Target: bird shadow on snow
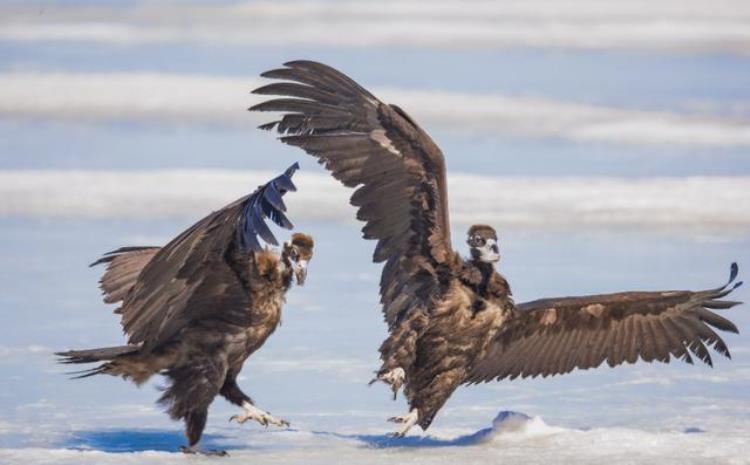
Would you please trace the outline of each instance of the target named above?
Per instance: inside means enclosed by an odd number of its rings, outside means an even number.
[[[383,448],[411,448],[462,447],[479,445],[488,441],[493,437],[499,434],[522,431],[532,418],[522,413],[507,411],[501,411],[494,420],[492,426],[472,433],[452,438],[439,438],[431,436],[411,436],[396,438],[388,434],[373,435],[363,434],[346,434],[322,431],[312,431],[313,436],[360,442],[366,447]],[[63,445],[67,448],[83,450],[96,450],[113,453],[152,451],[177,452],[185,442],[183,434],[178,431],[154,430],[103,430],[98,431],[78,431]],[[247,444],[232,444],[230,437],[218,434],[204,434],[201,443],[204,449],[236,450],[248,448]],[[695,427],[685,428],[684,433],[705,433],[703,429]]]
[[[120,453],[150,451],[177,452],[186,441],[181,431],[154,430],[146,429],[144,430],[114,430],[78,431],[63,444],[66,448],[82,450],[95,450],[112,453]],[[396,438],[388,434],[372,435],[345,434],[322,431],[312,431],[314,436],[357,441],[368,447],[385,448],[413,448],[469,446],[479,444],[498,432],[499,425],[523,423],[531,418],[521,413],[503,411],[497,416],[492,426],[473,433],[449,439],[445,439],[428,436],[411,436]],[[247,444],[231,444],[231,438],[218,434],[204,434],[201,442],[202,448],[209,449],[234,450],[247,448]]]
[[[494,428],[486,428],[468,435],[465,435],[450,439],[443,439],[430,436],[409,436],[398,438],[388,434],[378,435],[349,435],[326,432],[313,432],[317,435],[340,438],[341,439],[356,440],[361,442],[368,446],[378,448],[417,448],[440,447],[452,447],[476,445],[482,442],[494,433]]]
[[[327,432],[312,432],[316,435],[359,441],[371,447],[382,448],[416,448],[439,447],[453,447],[470,446],[480,444],[488,440],[502,430],[518,428],[522,424],[528,422],[532,418],[523,413],[508,411],[501,411],[493,422],[493,426],[485,428],[473,433],[448,439],[438,438],[430,436],[409,436],[397,438],[389,434],[379,435],[350,435]]]
[[[500,411],[493,421],[492,426],[480,430],[473,433],[452,438],[438,438],[430,436],[409,436],[401,438],[396,438],[391,435],[349,435],[326,432],[312,432],[316,435],[359,441],[370,447],[381,448],[419,448],[442,447],[462,447],[480,445],[489,442],[494,437],[510,433],[525,433],[530,425],[535,429],[552,433],[566,430],[547,426],[542,420],[537,418],[537,422],[526,414],[512,411]],[[692,426],[684,429],[682,434],[699,434],[707,432],[699,427]],[[579,428],[578,431],[588,431],[590,428]]]
[[[95,450],[113,453],[152,451],[177,452],[185,443],[185,438],[181,431],[153,430],[103,430],[98,431],[81,431],[77,432],[63,444],[67,448],[85,450]],[[212,434],[204,434],[201,443],[205,449],[214,449],[229,450],[241,448],[246,446],[227,444],[227,436]]]

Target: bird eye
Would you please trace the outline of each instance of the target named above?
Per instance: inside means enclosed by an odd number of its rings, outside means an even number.
[[[474,243],[478,246],[482,246],[484,245],[486,241],[485,240],[482,236],[476,235],[475,235],[473,239]]]

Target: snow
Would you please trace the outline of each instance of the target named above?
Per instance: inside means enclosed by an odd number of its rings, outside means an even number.
[[[310,158],[254,127],[275,116],[244,111],[260,98],[247,92],[265,82],[257,74],[290,59],[309,58],[339,66],[384,100],[399,104],[427,129],[447,154],[453,244],[462,254],[467,223],[491,223],[500,231],[501,271],[510,281],[517,300],[641,289],[703,289],[723,284],[729,262],[738,261],[742,279],[750,263],[750,94],[747,89],[750,5],[746,0],[571,0],[445,1],[387,0],[380,2],[329,1],[177,2],[169,0],[56,0],[3,2],[0,6],[0,393],[0,465],[253,463],[268,464],[676,464],[750,464],[750,315],[746,305],[724,312],[740,329],[740,334],[722,334],[734,358],[714,357],[715,367],[648,363],[575,372],[565,376],[462,387],[452,395],[426,434],[417,428],[403,441],[386,436],[395,427],[384,419],[409,411],[402,396],[394,402],[386,385],[366,386],[378,364],[377,348],[386,335],[377,294],[380,266],[371,263],[373,243],[364,243],[345,190]],[[232,456],[218,460],[178,455],[183,430],[154,403],[165,380],[156,378],[139,389],[112,376],[70,381],[52,351],[123,343],[118,317],[102,303],[96,284],[102,270],[85,266],[100,254],[123,245],[163,243],[203,215],[248,192],[297,159],[304,167],[295,179],[301,191],[287,198],[294,225],[317,239],[307,286],[290,291],[281,327],[246,364],[238,382],[260,407],[293,423],[289,431],[226,422],[239,409],[218,398],[211,406],[204,442],[207,448],[227,448]],[[750,302],[750,286],[743,286],[731,298]]]
[[[177,43],[214,43],[224,45],[265,46],[341,46],[361,48],[394,45],[424,48],[472,48],[545,47],[580,49],[627,49],[692,52],[724,52],[747,53],[750,34],[746,26],[749,11],[746,2],[739,0],[708,2],[697,0],[611,0],[604,5],[596,0],[578,0],[562,3],[551,0],[488,2],[472,2],[470,8],[457,1],[435,1],[426,12],[420,1],[386,1],[375,3],[330,0],[310,2],[295,1],[275,2],[268,1],[206,5],[184,5],[175,3],[139,2],[135,8],[119,5],[75,5],[65,9],[48,8],[41,16],[38,9],[6,8],[0,39],[27,42],[58,41],[127,45]]]
[[[448,177],[452,224],[462,227],[475,223],[489,223],[501,228],[506,226],[583,228],[593,225],[637,225],[641,228],[745,229],[750,226],[750,212],[742,206],[750,204],[750,177],[659,177],[628,179],[612,177],[513,177],[450,173]],[[0,171],[0,214],[23,217],[112,218],[152,218],[175,217],[195,220],[249,192],[279,173],[256,171],[186,170],[140,171],[8,171]],[[356,215],[348,200],[351,192],[325,174],[318,171],[296,173],[294,181],[300,191],[286,198],[291,218],[298,220],[322,220],[351,223]]]
[[[750,445],[744,436],[705,432],[654,431],[620,428],[571,429],[547,425],[543,419],[513,412],[500,412],[491,427],[469,434],[452,437],[408,437],[396,440],[383,435],[352,435],[300,430],[251,432],[244,437],[236,434],[231,437],[216,435],[207,438],[206,448],[227,448],[231,455],[220,463],[257,463],[325,465],[339,463],[376,464],[397,462],[403,464],[497,463],[512,464],[590,464],[615,463],[648,464],[658,462],[664,464],[750,464]],[[61,447],[8,449],[0,450],[0,462],[10,464],[130,464],[158,464],[185,463],[186,457],[175,450],[182,441],[178,434],[151,430],[123,432],[118,431],[75,434]],[[188,457],[189,463],[216,463],[216,458]]]
[[[746,437],[750,427],[750,404],[746,387],[750,378],[750,349],[744,335],[750,329],[750,316],[740,308],[725,315],[737,323],[742,335],[723,334],[735,359],[717,359],[714,370],[703,366],[648,364],[591,370],[554,378],[492,383],[458,389],[426,434],[416,428],[405,440],[393,440],[386,435],[395,427],[384,419],[407,411],[403,398],[393,402],[386,386],[366,386],[378,364],[376,349],[386,331],[377,308],[377,266],[369,264],[370,247],[363,247],[356,226],[301,222],[300,228],[315,230],[318,240],[308,285],[291,291],[282,325],[259,353],[251,357],[241,375],[240,384],[261,407],[292,423],[292,429],[282,430],[226,422],[238,409],[219,398],[212,406],[204,446],[229,449],[227,463],[332,464],[341,463],[372,464],[400,462],[405,464],[496,463],[516,464],[579,463],[746,464],[750,453]],[[0,303],[10,316],[2,330],[0,369],[4,376],[0,402],[0,464],[129,464],[216,463],[214,459],[186,457],[176,452],[183,442],[182,425],[171,421],[155,404],[161,379],[138,389],[118,378],[102,377],[72,381],[64,374],[68,368],[56,364],[50,350],[117,344],[123,340],[115,316],[101,304],[95,284],[100,270],[84,267],[89,257],[120,244],[134,233],[168,235],[177,225],[136,219],[124,221],[73,219],[54,223],[52,235],[45,219],[4,220],[0,231],[0,254],[12,272],[0,271],[6,292],[0,295]],[[747,263],[747,238],[704,242],[681,235],[649,233],[603,235],[575,230],[561,237],[542,231],[527,233],[512,230],[507,233],[501,269],[512,281],[517,298],[522,301],[542,296],[641,288],[706,288],[723,282],[726,264],[734,258]],[[747,301],[746,288],[739,288],[735,298]],[[34,248],[36,258],[30,259],[25,251]],[[526,415],[497,411],[506,409],[521,411]]]
[[[400,88],[371,88],[365,79],[353,75],[384,101],[397,103],[429,131],[430,127],[447,128],[454,132],[475,135],[560,138],[575,141],[649,146],[665,144],[712,147],[750,146],[750,126],[746,117],[728,117],[741,102],[730,102],[723,106],[709,105],[703,111],[699,105],[693,112],[633,109],[524,96]],[[143,72],[57,72],[43,73],[12,71],[0,74],[0,115],[18,118],[40,118],[76,121],[143,121],[151,123],[218,125],[251,129],[256,125],[270,121],[273,116],[267,113],[248,113],[244,109],[269,97],[247,95],[252,89],[271,82],[252,75],[246,77],[216,76]]]

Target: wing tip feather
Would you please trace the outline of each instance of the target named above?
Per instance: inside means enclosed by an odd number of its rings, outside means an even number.
[[[237,233],[240,245],[244,250],[258,251],[262,249],[258,236],[265,242],[274,246],[279,246],[278,241],[268,227],[264,220],[269,219],[276,225],[285,229],[292,229],[293,225],[283,213],[286,208],[280,198],[287,192],[293,192],[297,190],[291,178],[300,167],[299,162],[294,162],[280,175],[260,187],[251,195],[247,198],[240,221],[237,226]]]
[[[727,284],[728,284],[734,281],[738,275],[739,269],[737,262],[732,262],[730,266],[730,275],[729,280]]]

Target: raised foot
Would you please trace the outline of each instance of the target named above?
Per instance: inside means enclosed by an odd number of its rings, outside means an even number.
[[[279,427],[289,427],[290,423],[285,420],[277,418],[265,411],[260,409],[245,401],[243,404],[243,413],[241,414],[230,417],[229,421],[236,421],[240,424],[242,424],[249,420],[255,420],[260,424],[267,427],[270,424]]]
[[[393,395],[394,401],[397,397],[397,394],[404,382],[405,377],[405,373],[404,369],[400,367],[395,368],[380,374],[375,378],[369,382],[369,386],[378,381],[381,381],[389,385],[390,385]]]
[[[401,425],[396,432],[393,433],[389,436],[396,438],[400,438],[404,437],[409,430],[418,422],[419,417],[417,409],[412,409],[408,414],[401,416],[392,417],[387,420]]]
[[[185,446],[181,446],[180,449],[181,452],[186,454],[207,456],[224,457],[229,455],[227,451],[221,450],[201,450],[194,446],[192,447]]]

